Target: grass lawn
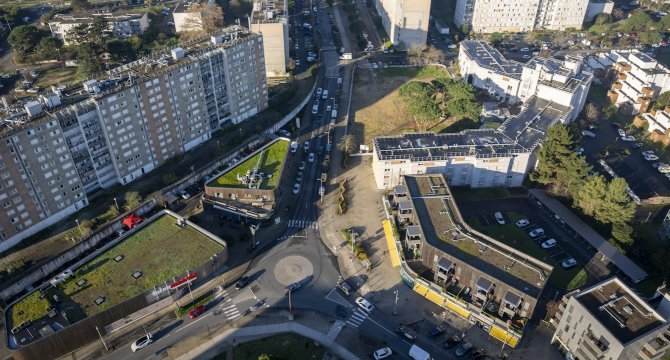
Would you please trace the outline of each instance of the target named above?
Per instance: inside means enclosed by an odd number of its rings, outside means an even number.
[[[173,217],[164,215],[123,241],[75,271],[73,277],[63,282],[56,288],[50,288],[47,293],[49,297],[56,293],[67,305],[73,307],[75,312],[80,311],[78,318],[93,315],[149,289],[154,285],[170,279],[202,265],[214,254],[222,250],[222,246],[190,227],[181,228],[177,226]],[[12,312],[34,307],[34,298],[28,297],[15,305]],[[94,304],[94,300],[103,295],[108,299],[99,306]],[[136,271],[140,271],[144,274],[136,280],[131,276]],[[124,255],[123,259],[117,263],[114,258],[119,255]],[[83,286],[76,285],[78,281],[83,279],[87,280]],[[12,328],[21,322],[11,321]]]
[[[46,314],[50,304],[46,299],[40,297],[40,292],[33,292],[16,305],[11,308],[9,324],[10,322],[10,329],[15,327],[28,320],[32,321],[40,318]]]
[[[76,73],[76,68],[71,67],[69,68],[55,68],[46,70],[41,73],[36,81],[35,86],[43,89],[51,86],[52,85],[57,85],[59,84],[68,85],[75,79]]]
[[[280,360],[299,359],[303,360],[314,359],[322,359],[327,348],[322,347],[317,347],[312,340],[290,333],[284,333],[241,344],[233,349],[233,360],[257,360],[260,355],[267,354],[274,360]]]
[[[510,196],[508,190],[503,187],[480,188],[476,188],[466,187],[461,186],[459,187],[452,187],[451,191],[455,199],[459,202],[469,202],[481,200],[500,199],[506,198]]]
[[[207,184],[208,186],[241,188],[246,186],[237,180],[237,175],[245,175],[249,171],[253,171],[254,168],[258,167],[259,172],[272,175],[271,178],[267,178],[263,179],[260,185],[260,189],[272,189],[277,186],[281,169],[286,157],[289,146],[289,142],[285,140],[279,140],[256,152],[256,154],[232,168],[213,181]]]
[[[552,258],[533,240],[528,235],[524,230],[516,227],[515,222],[523,218],[520,214],[512,212],[507,212],[503,214],[510,220],[504,225],[500,225],[496,223],[488,226],[483,225],[478,218],[474,218],[468,219],[468,224],[479,231],[488,235],[499,241],[515,248],[535,258],[553,266],[554,269],[548,281],[549,284],[564,289],[571,290],[581,286],[587,281],[587,275],[584,269],[580,266],[567,270],[563,269],[558,262]]]

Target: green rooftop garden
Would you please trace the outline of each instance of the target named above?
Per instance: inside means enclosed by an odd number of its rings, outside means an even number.
[[[280,139],[259,150],[246,160],[237,164],[217,178],[208,183],[207,186],[220,187],[243,188],[248,187],[237,179],[238,175],[245,176],[248,172],[252,173],[254,168],[258,168],[258,173],[263,173],[267,176],[261,180],[258,189],[267,190],[275,188],[279,182],[280,173],[284,163],[289,146],[289,142],[285,140]]]
[[[53,299],[53,295],[57,295],[63,303],[59,308],[65,308],[69,319],[76,321],[95,314],[150,289],[154,286],[172,278],[181,275],[202,265],[213,255],[222,251],[223,246],[191,227],[180,227],[176,225],[176,219],[168,215],[163,215],[144,227],[134,234],[74,271],[74,276],[53,287],[46,289],[47,299]],[[40,293],[36,291],[11,307],[9,322],[11,329],[28,320],[36,320],[46,315],[49,305],[46,299],[39,299]],[[102,297],[106,298],[100,305],[96,305],[95,301]],[[138,278],[132,275],[137,272],[142,272]]]

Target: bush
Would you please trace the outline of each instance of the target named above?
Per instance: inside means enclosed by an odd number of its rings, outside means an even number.
[[[339,215],[343,215],[346,211],[347,207],[346,206],[345,191],[346,193],[346,179],[345,179],[340,182],[339,187],[339,194],[337,204],[337,214]]]

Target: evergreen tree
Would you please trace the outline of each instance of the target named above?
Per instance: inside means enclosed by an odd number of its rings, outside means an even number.
[[[580,208],[586,215],[594,217],[601,211],[602,202],[606,195],[607,189],[606,181],[602,175],[595,175],[589,177],[581,186],[578,192],[575,193],[573,198],[574,206]]]
[[[576,143],[570,132],[569,128],[565,125],[557,125],[549,128],[546,139],[542,144],[537,154],[538,162],[534,172],[530,174],[531,180],[548,185],[555,191],[561,193],[567,193],[579,187],[589,169],[583,158],[576,155]]]
[[[618,224],[623,224],[627,223],[633,219],[636,209],[636,205],[627,193],[628,186],[626,180],[622,178],[616,178],[608,184],[606,195],[603,202],[602,210],[599,216],[595,218],[604,223]]]

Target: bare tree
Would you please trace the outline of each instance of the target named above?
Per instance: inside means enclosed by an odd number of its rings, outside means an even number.
[[[435,47],[431,46],[429,46],[424,50],[423,55],[423,56],[428,62],[435,63],[440,63],[444,62],[444,53],[440,50]]]
[[[347,134],[342,137],[340,141],[337,145],[337,148],[342,151],[347,155],[348,155],[354,152],[356,148],[356,142],[355,137],[351,134]]]
[[[196,4],[189,7],[188,12],[190,15],[184,26],[185,31],[210,32],[224,26],[224,17],[222,8],[214,3],[204,2],[202,3]]]
[[[594,121],[598,120],[600,113],[598,109],[593,103],[589,103],[586,107],[585,110],[585,114],[586,118],[590,121]]]
[[[409,49],[408,48],[407,54],[409,58],[414,60],[417,62],[421,62],[422,58],[423,58],[423,54],[425,47],[425,46],[414,44],[412,44]]]

